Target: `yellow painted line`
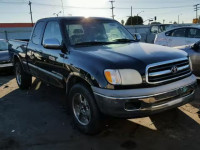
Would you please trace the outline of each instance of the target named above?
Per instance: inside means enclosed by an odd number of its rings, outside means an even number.
[[[1,85],[0,88],[0,98],[2,98],[15,90],[19,88],[18,87],[16,83],[16,81],[17,80],[13,79],[11,80],[5,84]]]
[[[181,107],[179,107],[179,111],[180,110],[184,113],[189,117],[199,124],[200,124],[200,119],[197,113],[199,110],[199,109],[195,107],[190,104],[187,104]]]
[[[157,130],[157,129],[152,121],[149,117],[145,117],[145,118],[129,119],[128,120],[139,125],[143,126],[152,130]]]

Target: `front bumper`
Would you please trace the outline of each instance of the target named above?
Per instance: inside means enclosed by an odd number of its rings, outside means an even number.
[[[1,64],[0,62],[0,71],[5,70],[11,70],[13,68],[13,64],[11,63],[5,63]]]
[[[13,67],[13,64],[11,63],[3,63],[5,64],[0,64],[0,68],[2,68]]]
[[[130,118],[146,116],[166,110],[172,108],[178,107],[187,103],[193,100],[196,86],[196,79],[194,75],[190,75],[192,76],[186,78],[169,84],[151,88],[120,90],[111,90],[92,87],[96,100],[98,106],[101,112],[105,114],[117,117],[124,118]]]

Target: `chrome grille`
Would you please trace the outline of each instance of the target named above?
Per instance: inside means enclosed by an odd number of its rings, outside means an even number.
[[[165,82],[177,79],[186,77],[190,75],[191,75],[191,71],[188,58],[180,58],[182,59],[178,59],[167,61],[162,62],[148,65],[146,69],[146,79],[147,83],[152,84],[156,84]]]

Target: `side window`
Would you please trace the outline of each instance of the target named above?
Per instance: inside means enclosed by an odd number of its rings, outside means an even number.
[[[0,51],[8,50],[8,43],[6,41],[2,40],[0,40]]]
[[[190,28],[188,32],[188,37],[191,38],[200,38],[200,29]]]
[[[171,31],[169,31],[164,34],[167,36],[171,36],[171,33],[175,31],[173,30]]]
[[[186,29],[184,28],[180,28],[182,29],[175,29],[171,34],[171,36],[176,37],[185,37],[186,33]]]
[[[47,24],[43,38],[43,41],[47,39],[52,39],[53,38],[57,39],[61,44],[62,42],[62,37],[59,25],[59,23],[55,21],[50,21],[52,22],[48,22],[48,24]]]
[[[151,32],[154,33],[158,33],[159,29],[158,26],[152,26],[151,28]]]
[[[42,31],[43,30],[44,22],[39,22],[37,23],[32,35],[32,41],[33,43],[38,45],[40,43]]]

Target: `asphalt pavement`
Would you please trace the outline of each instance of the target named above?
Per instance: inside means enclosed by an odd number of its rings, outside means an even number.
[[[151,150],[159,149],[166,150],[173,149],[189,150],[200,150],[200,119],[198,115],[200,107],[200,91],[198,88],[194,101],[181,107],[148,117],[128,120],[122,119],[110,119],[109,123],[105,128],[103,132],[94,136],[85,135],[76,130],[71,121],[71,118],[66,111],[65,102],[66,99],[64,91],[61,89],[50,86],[43,83],[39,80],[34,80],[31,89],[22,91],[23,90],[18,89],[14,76],[1,75],[0,78],[0,150],[46,150],[125,150],[131,150],[133,149],[142,150],[146,149]]]

